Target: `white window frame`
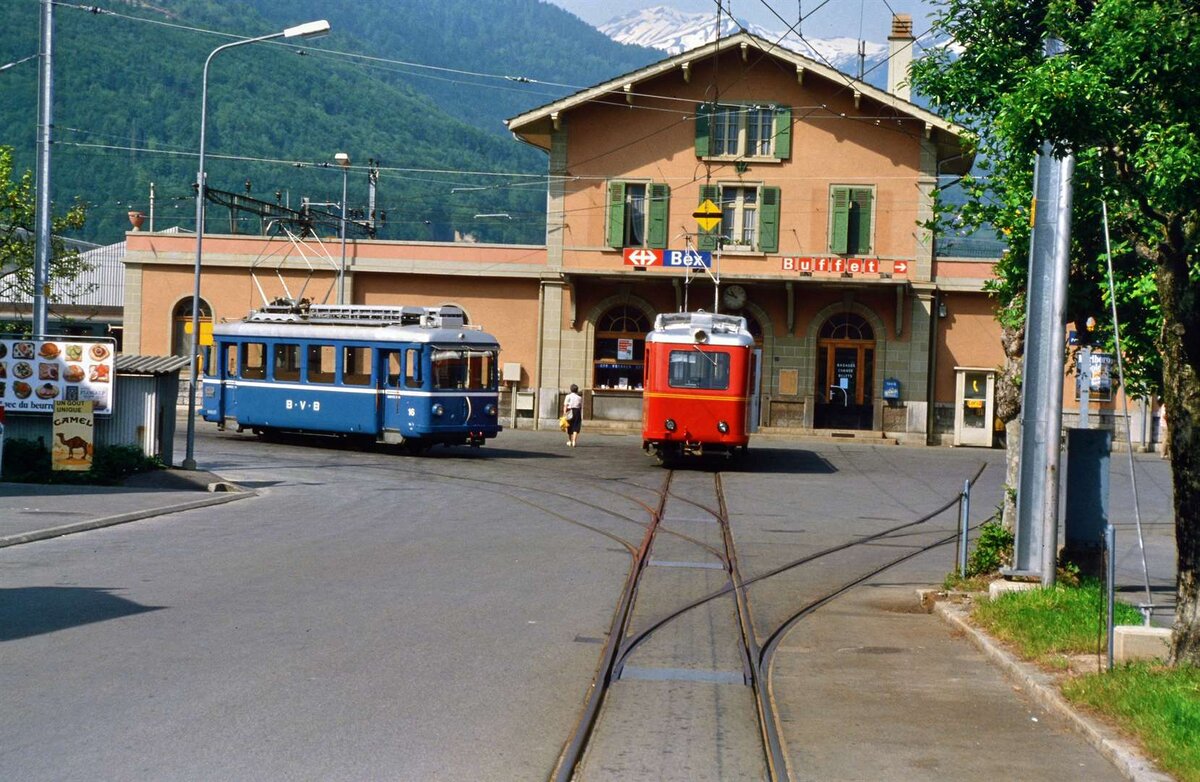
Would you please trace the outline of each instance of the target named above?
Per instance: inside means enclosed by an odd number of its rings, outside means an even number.
[[[761,234],[761,224],[759,218],[759,210],[761,206],[761,184],[730,183],[719,185],[720,206],[722,210],[721,232],[729,238],[723,246],[725,250],[753,252],[757,251]],[[746,219],[748,215],[753,215],[753,225],[750,241],[745,241]],[[752,204],[747,204],[745,199],[748,192],[753,192],[754,196]],[[727,199],[727,191],[734,191],[733,200]],[[732,219],[727,219],[728,212],[732,212]]]
[[[775,160],[775,110],[773,106],[765,106],[757,104],[718,104],[711,118],[709,131],[711,150],[710,158],[739,158]],[[756,117],[760,132],[765,121],[766,127],[766,150],[761,149],[761,135],[758,144],[759,148],[752,152],[748,150],[750,135],[750,117]],[[724,151],[731,141],[726,127],[732,125],[728,120],[732,116],[737,118],[733,151]]]
[[[650,195],[651,181],[621,180],[625,186],[624,207],[624,224],[623,228],[624,246],[629,247],[647,247],[650,222]],[[634,219],[633,200],[631,190],[635,187],[642,189],[642,217],[640,229],[641,237],[640,241],[635,241],[634,232]]]

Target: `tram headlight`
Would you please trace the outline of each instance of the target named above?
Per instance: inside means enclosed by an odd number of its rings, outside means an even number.
[[[495,417],[497,414],[497,406],[492,403],[488,403],[484,409],[485,414],[490,417]]]
[[[728,423],[722,420],[718,422],[717,427],[719,432],[723,434],[727,434],[730,428]]]
[[[434,403],[431,408],[432,415],[438,417],[442,416],[444,413],[444,407],[439,403]]]
[[[669,432],[676,432],[677,425],[674,419],[667,418],[664,425],[666,430]]]

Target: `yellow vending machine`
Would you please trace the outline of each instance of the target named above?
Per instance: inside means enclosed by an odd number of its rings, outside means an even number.
[[[954,446],[992,447],[994,441],[995,369],[970,367],[955,367],[956,377],[956,400],[954,432]]]

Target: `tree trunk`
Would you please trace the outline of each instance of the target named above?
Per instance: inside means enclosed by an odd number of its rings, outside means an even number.
[[[995,383],[995,411],[997,418],[1005,425],[1006,471],[1001,510],[1002,527],[1011,532],[1016,528],[1016,486],[1020,472],[1021,441],[1019,416],[1021,409],[1021,373],[1023,365],[1024,335],[1023,327],[1002,326],[1001,342],[1005,355],[1005,363]]]
[[[1169,433],[1166,448],[1172,467],[1177,555],[1177,605],[1173,629],[1171,663],[1200,665],[1200,517],[1200,405],[1200,299],[1196,284],[1190,281],[1185,253],[1164,253],[1160,257],[1157,283],[1163,318],[1162,344],[1164,401]]]

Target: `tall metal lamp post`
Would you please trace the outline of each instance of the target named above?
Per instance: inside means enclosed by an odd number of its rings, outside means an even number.
[[[202,246],[204,226],[206,109],[208,72],[212,59],[220,52],[234,47],[281,38],[311,38],[327,34],[331,27],[327,20],[310,21],[269,35],[239,40],[218,47],[209,54],[203,68],[196,203],[196,244],[194,264],[194,288],[192,302],[191,335],[189,341],[189,352],[191,368],[188,389],[188,404],[186,452],[182,465],[183,469],[194,470],[196,466],[194,455],[195,433],[195,398],[198,379],[198,361],[199,319]]]
[[[341,166],[343,173],[343,190],[341,202],[341,222],[340,227],[341,249],[341,263],[338,275],[338,304],[344,304],[344,287],[346,268],[346,229],[348,173],[351,162],[349,153],[339,152],[334,155],[334,160]]]

